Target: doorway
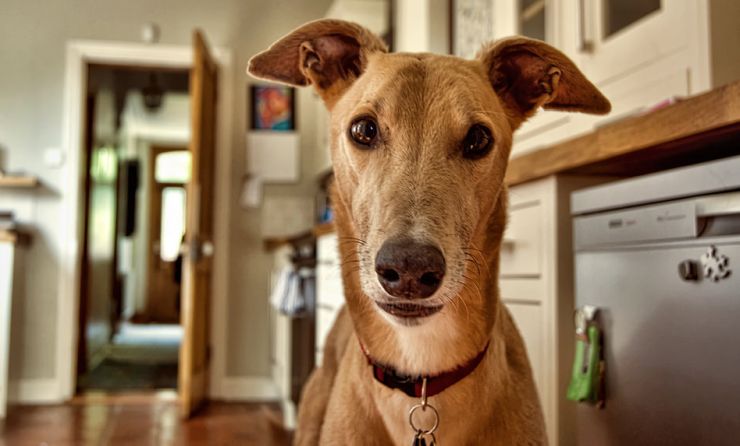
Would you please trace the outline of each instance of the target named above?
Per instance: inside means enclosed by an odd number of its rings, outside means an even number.
[[[183,337],[180,325],[182,258],[179,253],[186,229],[186,187],[190,177],[190,125],[189,70],[172,68],[99,65],[88,65],[86,97],[84,114],[86,158],[77,373],[77,392],[98,391],[109,392],[154,389],[177,389],[179,352]]]
[[[96,219],[90,218],[92,197],[91,165],[108,166],[97,170],[110,174],[115,169],[116,194],[120,184],[131,185],[138,182],[122,179],[123,174],[146,181],[145,170],[135,161],[124,166],[122,160],[115,162],[110,149],[103,150],[102,163],[92,161],[100,146],[93,144],[94,95],[90,95],[90,68],[98,64],[114,68],[153,69],[159,72],[178,71],[189,73],[189,135],[184,139],[191,155],[191,177],[187,184],[187,221],[182,270],[181,305],[181,344],[178,359],[177,393],[182,416],[189,417],[200,407],[209,394],[222,398],[227,396],[224,385],[226,324],[209,325],[209,319],[227,320],[226,304],[229,249],[228,239],[230,170],[232,165],[229,141],[232,127],[232,81],[219,73],[231,73],[232,56],[228,49],[220,48],[213,54],[200,30],[193,30],[191,47],[88,41],[72,41],[67,44],[64,127],[68,148],[66,192],[62,197],[62,207],[65,211],[60,222],[64,236],[59,284],[62,304],[58,310],[56,367],[59,373],[59,399],[71,399],[80,389],[80,377],[103,357],[112,339],[115,315],[132,315],[130,296],[134,287],[121,287],[107,299],[97,300],[95,323],[89,323],[91,277],[109,279],[98,281],[104,290],[111,289],[112,266],[129,259],[130,265],[141,269],[143,262],[131,262],[132,244],[123,247],[111,242],[110,231],[96,231],[103,234],[98,239],[91,234],[98,228],[97,217],[111,226],[110,210],[95,212]],[[106,258],[97,269],[90,268],[102,254],[89,246],[89,240],[103,240],[101,252],[115,250],[116,261]],[[178,131],[168,133],[168,141],[149,141],[154,144],[167,145]],[[117,206],[134,201],[108,197]],[[136,219],[127,214],[126,225],[134,228]],[[107,190],[110,195],[112,179],[108,178]],[[94,355],[88,345],[98,348]],[[147,162],[142,156],[138,163]]]

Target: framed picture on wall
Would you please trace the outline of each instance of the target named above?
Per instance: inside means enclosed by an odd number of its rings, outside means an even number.
[[[249,128],[253,130],[290,131],[295,130],[295,89],[291,87],[276,85],[252,85],[249,91],[250,93],[249,97],[251,114],[251,121]]]
[[[493,0],[449,0],[450,22],[450,53],[463,58],[473,58],[483,43],[489,42],[493,37]]]

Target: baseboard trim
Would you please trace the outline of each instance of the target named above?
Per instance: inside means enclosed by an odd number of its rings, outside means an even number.
[[[224,377],[218,387],[219,392],[211,397],[223,400],[232,401],[278,401],[279,397],[278,390],[270,377],[254,376],[247,376],[243,377]]]
[[[51,378],[45,379],[29,379],[13,380],[8,383],[8,402],[18,404],[49,404],[62,403],[64,399],[61,394],[58,380]]]

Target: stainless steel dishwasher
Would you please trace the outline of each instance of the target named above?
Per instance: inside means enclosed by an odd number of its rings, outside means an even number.
[[[576,281],[576,306],[592,305],[599,308],[605,366],[606,403],[603,409],[580,403],[577,409],[577,444],[581,446],[606,445],[740,445],[740,156],[609,184],[576,192],[572,196]]]

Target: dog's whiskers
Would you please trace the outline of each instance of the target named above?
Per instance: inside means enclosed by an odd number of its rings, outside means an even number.
[[[466,264],[469,263],[474,265],[476,269],[478,277],[481,277],[481,273],[480,264],[476,259],[475,257],[470,254],[465,253],[469,257],[464,260]]]
[[[366,245],[368,243],[364,240],[359,238],[343,236],[338,238],[339,239],[339,243],[354,243],[362,245]]]
[[[449,298],[448,300],[456,310],[459,310],[459,305],[458,300],[465,307],[466,319],[467,322],[470,323],[471,315],[470,309],[466,302],[464,298]],[[462,286],[463,290],[466,288],[466,283],[457,279],[452,281]]]
[[[482,250],[477,248],[472,245],[468,246],[470,247],[462,248],[463,252],[472,257],[477,259],[482,260],[482,262],[485,266],[488,273],[489,277],[491,276],[491,271],[490,266]]]

